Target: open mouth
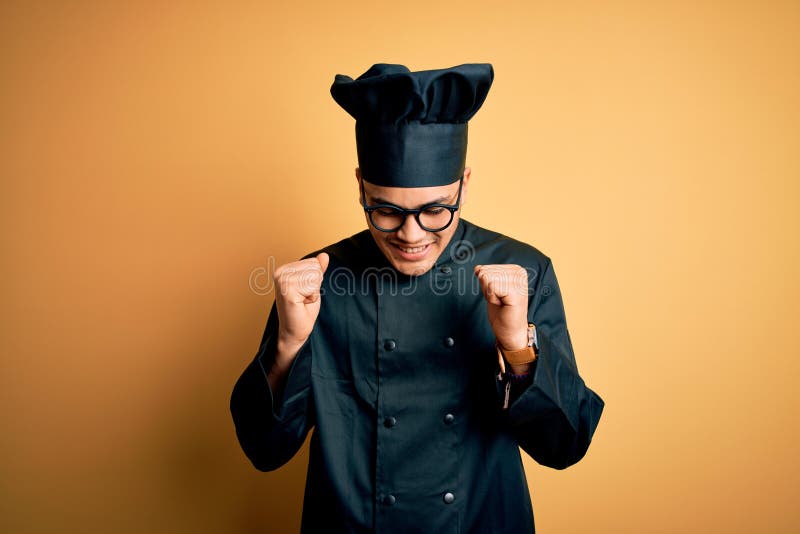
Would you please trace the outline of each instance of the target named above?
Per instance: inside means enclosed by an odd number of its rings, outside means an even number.
[[[430,243],[423,245],[424,246],[406,247],[392,243],[393,247],[403,259],[410,260],[418,260],[424,258],[427,254],[430,248]]]

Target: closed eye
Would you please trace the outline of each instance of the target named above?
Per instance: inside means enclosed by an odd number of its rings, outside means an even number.
[[[436,208],[428,208],[424,210],[424,213],[430,215],[437,215],[443,212],[445,208],[438,207],[434,207]]]
[[[375,210],[379,214],[383,216],[396,216],[400,214],[397,210],[390,208],[377,208],[379,209]]]

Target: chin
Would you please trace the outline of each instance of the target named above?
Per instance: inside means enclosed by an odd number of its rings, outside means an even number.
[[[433,266],[435,262],[420,262],[419,264],[406,262],[400,263],[392,261],[392,263],[395,269],[404,275],[413,276],[419,276],[430,270]]]

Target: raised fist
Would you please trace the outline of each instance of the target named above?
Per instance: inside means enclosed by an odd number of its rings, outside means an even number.
[[[474,270],[487,303],[488,318],[498,343],[506,350],[517,350],[525,347],[527,343],[528,284],[527,271],[521,266],[512,264],[493,264],[489,265],[477,265]]]
[[[278,341],[286,346],[298,348],[303,344],[310,335],[320,310],[321,300],[320,290],[323,279],[323,275],[329,265],[329,254],[322,252],[315,257],[289,263],[278,267],[273,275],[276,291],[276,303],[279,320]]]

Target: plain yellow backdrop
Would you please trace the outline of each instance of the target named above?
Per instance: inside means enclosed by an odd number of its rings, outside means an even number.
[[[258,280],[275,262],[282,263],[366,228],[356,200],[354,122],[328,95],[335,73],[357,76],[375,62],[403,63],[415,70],[491,61],[497,76],[485,104],[471,123],[468,162],[474,172],[464,218],[533,244],[552,258],[562,287],[570,330],[582,376],[607,404],[588,456],[566,471],[549,470],[525,458],[538,530],[543,533],[796,532],[800,524],[797,450],[800,230],[800,7],[797,2],[239,2],[150,2],[3,2],[0,11],[0,276],[2,282],[0,402],[0,531],[7,532],[180,532],[207,533],[297,532],[308,449],[276,473],[259,473],[248,464],[236,441],[227,403],[233,383],[258,347],[272,296]]]

